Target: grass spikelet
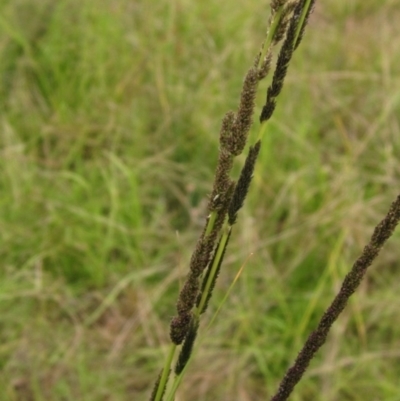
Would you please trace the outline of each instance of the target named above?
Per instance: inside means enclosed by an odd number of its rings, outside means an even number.
[[[248,192],[251,181],[253,174],[255,165],[260,149],[261,145],[261,141],[257,141],[254,146],[250,147],[249,152],[242,170],[238,181],[229,207],[228,214],[229,217],[228,221],[229,225],[233,226],[236,221],[238,212],[243,205]]]
[[[238,110],[231,131],[231,135],[228,142],[227,147],[229,151],[232,155],[237,156],[241,154],[247,141],[247,136],[252,124],[252,119],[254,110],[254,106],[258,83],[259,81],[258,70],[255,68],[250,68],[245,78]]]
[[[194,344],[197,334],[199,323],[198,319],[192,319],[190,326],[177,361],[175,368],[175,374],[178,375],[182,372],[190,358]]]

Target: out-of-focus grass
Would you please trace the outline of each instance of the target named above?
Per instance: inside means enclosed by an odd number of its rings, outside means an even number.
[[[1,112],[0,199],[0,400],[145,400],[162,361],[178,289],[204,217],[204,199],[209,191],[218,147],[217,135],[222,114],[236,106],[242,78],[262,41],[268,9],[258,2],[175,2],[67,0],[59,1],[8,0],[0,3],[0,101]],[[218,399],[265,400],[275,389],[277,382],[340,284],[341,280],[398,191],[400,179],[400,64],[400,31],[396,1],[330,1],[318,3],[305,38],[295,58],[262,151],[248,202],[239,219],[214,299],[214,311],[243,263],[243,272],[227,302],[202,341],[181,391],[181,399],[212,400]],[[394,235],[346,310],[292,400],[399,400],[398,378],[400,374],[399,283],[399,234]]]

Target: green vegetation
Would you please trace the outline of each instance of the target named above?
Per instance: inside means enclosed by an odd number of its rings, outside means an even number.
[[[226,2],[95,0],[5,0],[0,3],[0,374],[0,400],[87,400],[146,400],[169,347],[168,327],[204,215],[218,153],[218,128],[225,111],[236,108],[244,75],[262,41],[268,13],[267,4],[245,0],[235,7]],[[400,31],[397,1],[319,1],[302,43],[294,57],[274,115],[263,142],[249,196],[232,235],[227,256],[205,320],[211,321],[218,311],[218,319],[201,331],[193,358],[180,390],[182,400],[208,401],[217,399],[264,400],[273,394],[280,379],[337,290],[344,277],[399,190],[400,128]],[[293,395],[291,400],[399,400],[400,362],[399,233],[395,233],[369,272]],[[260,112],[268,82],[261,82],[256,114]],[[217,310],[241,267],[241,274],[221,309]],[[241,155],[235,172],[245,160]],[[256,138],[257,126],[249,134]]]

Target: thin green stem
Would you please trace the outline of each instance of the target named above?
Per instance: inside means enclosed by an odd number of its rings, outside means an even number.
[[[206,236],[210,234],[212,231],[214,227],[215,222],[217,217],[217,211],[212,211],[210,214],[207,224],[206,228],[205,233]]]
[[[266,47],[269,48],[269,47],[272,43],[276,31],[280,24],[284,8],[284,6],[281,6],[276,13],[276,14],[272,23],[266,39]]]
[[[304,7],[303,7],[299,22],[296,30],[295,41],[294,39],[293,45],[295,45],[296,44],[301,31],[303,26],[305,22],[305,19],[311,5],[311,0],[306,0],[305,3]]]
[[[175,395],[178,388],[181,382],[187,367],[187,364],[186,366],[183,370],[179,375],[175,375],[170,392],[169,393],[167,396],[166,401],[174,401]]]
[[[268,120],[264,121],[263,121],[260,126],[257,141],[261,141],[263,138],[267,130],[267,122]]]
[[[166,360],[158,387],[156,395],[154,401],[161,401],[162,399],[163,394],[168,381],[168,378],[172,362],[176,349],[177,345],[173,343],[170,348],[169,353]]]
[[[278,10],[275,15],[267,33],[267,36],[262,46],[262,53],[264,49],[267,53],[269,48],[270,49],[276,31],[280,24],[284,8],[283,6],[278,9]],[[263,57],[260,57],[260,61],[258,62],[262,62]]]

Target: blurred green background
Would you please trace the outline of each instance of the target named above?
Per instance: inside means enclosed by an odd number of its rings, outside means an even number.
[[[243,76],[256,55],[264,35],[269,14],[269,1],[113,0],[1,0],[0,13],[0,401],[105,401],[146,400],[169,345],[168,327],[194,245],[203,223],[217,155],[219,123],[225,112],[237,107]],[[397,0],[318,0],[304,39],[291,64],[284,89],[263,145],[247,203],[241,212],[196,352],[177,400],[265,400],[273,394],[280,379],[339,287],[341,281],[400,189],[400,9]],[[400,400],[400,279],[400,237],[397,231],[379,256],[290,400],[296,401],[317,400]],[[206,327],[242,266],[241,276],[210,328]],[[258,133],[258,117],[269,79],[261,85],[251,142]]]

